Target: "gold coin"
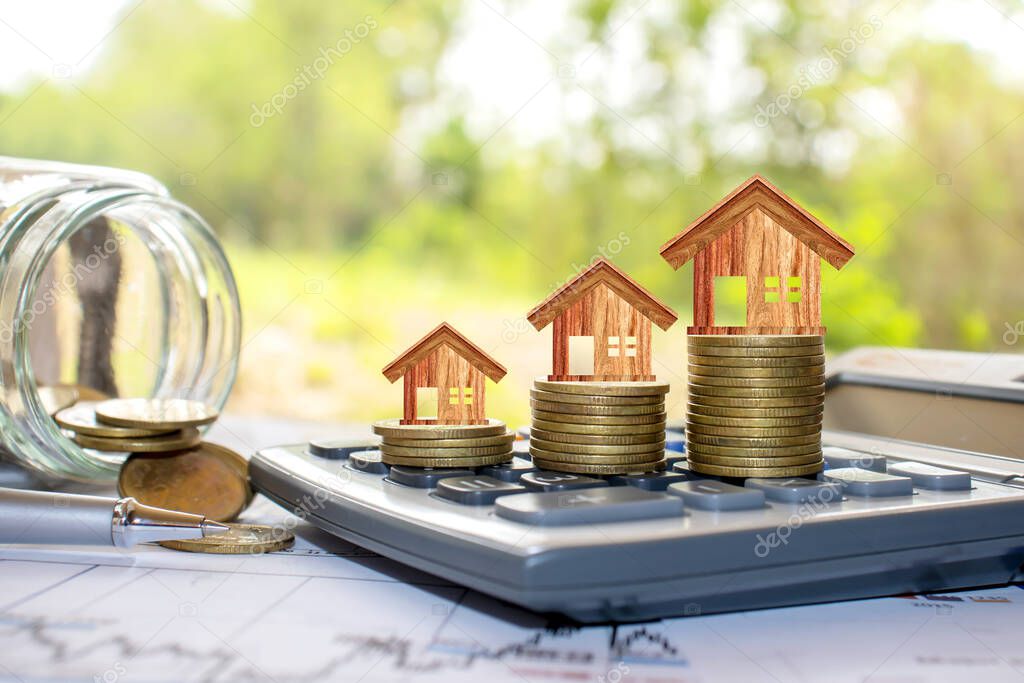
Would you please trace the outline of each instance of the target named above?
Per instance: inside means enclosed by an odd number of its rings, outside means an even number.
[[[731,377],[719,376],[707,376],[688,374],[690,385],[696,384],[710,387],[725,387],[746,389],[751,388],[773,388],[784,389],[811,386],[823,386],[824,378],[824,373],[820,371],[813,375],[804,377],[792,377],[784,378],[780,377],[770,378]]]
[[[80,434],[113,438],[138,437],[154,436],[171,433],[177,430],[155,430],[141,428],[121,427],[104,424],[97,421],[94,410],[95,402],[89,401],[83,401],[60,411],[53,417],[57,424],[64,429],[68,429]]]
[[[638,425],[659,423],[663,425],[666,418],[666,412],[641,415],[576,415],[565,413],[554,413],[535,409],[531,412],[535,419],[545,420],[545,421],[592,425]]]
[[[503,435],[469,438],[438,439],[414,438],[402,438],[392,437],[384,438],[382,442],[391,446],[412,447],[417,448],[421,447],[438,448],[479,447],[505,445],[508,449],[515,438],[515,434],[507,430]]]
[[[805,346],[824,342],[823,335],[687,335],[687,345],[692,346],[738,347],[786,347]]]
[[[118,490],[121,496],[130,496],[147,505],[204,515],[214,521],[229,521],[237,517],[250,501],[252,494],[247,475],[248,465],[241,456],[221,446],[204,443],[196,448],[160,454],[134,453],[123,464],[118,477]]]
[[[707,425],[690,422],[686,429],[687,433],[733,437],[754,438],[765,438],[817,434],[821,433],[821,425],[817,424],[790,426],[786,427],[746,427]]]
[[[701,356],[722,357],[753,358],[795,357],[824,355],[824,347],[821,343],[805,346],[761,347],[757,348],[747,347],[728,347],[700,346],[699,351]]]
[[[820,446],[821,440],[820,433],[789,436],[760,437],[724,436],[702,434],[690,432],[687,439],[687,444],[699,444],[753,449],[762,448],[772,449],[773,448],[816,444]]]
[[[539,458],[546,461],[579,464],[614,465],[638,465],[663,460],[664,450],[643,453],[608,455],[596,455],[590,454],[568,453],[557,451],[550,451],[531,445],[530,450],[531,455],[534,459]]]
[[[718,367],[780,369],[795,367],[806,367],[824,364],[826,356],[820,355],[770,357],[716,356],[707,356],[691,350],[688,355],[689,363],[701,366]]]
[[[436,448],[426,447],[412,447],[394,446],[385,441],[378,447],[383,455],[406,457],[427,457],[446,458],[469,457],[496,455],[506,453],[511,449],[511,441],[493,446],[475,447]]]
[[[687,453],[693,452],[705,456],[753,457],[788,456],[806,455],[821,450],[820,442],[796,446],[768,448],[727,447],[693,443],[688,438],[687,443]]]
[[[198,445],[201,441],[201,435],[197,428],[189,427],[171,433],[157,436],[114,438],[75,434],[74,442],[83,447],[103,451],[118,452],[161,453],[191,448]]]
[[[687,412],[687,422],[692,425],[704,425],[722,427],[757,428],[780,428],[809,425],[820,425],[822,421],[822,414],[796,417],[748,418],[734,418],[718,416],[706,416],[689,412]]]
[[[777,388],[733,387],[710,386],[697,383],[691,380],[688,384],[688,389],[691,396],[704,396],[720,398],[789,398],[800,396],[824,395],[824,384],[820,383],[804,386]]]
[[[767,467],[733,466],[722,466],[688,461],[690,470],[699,473],[717,476],[744,478],[771,478],[805,476],[819,472],[823,469],[824,461],[819,461],[813,464],[803,465]]]
[[[688,397],[689,402],[712,407],[747,408],[776,408],[822,406],[824,399],[824,392],[814,395],[806,395],[768,398],[760,397],[746,397],[740,398],[729,396],[692,395]]]
[[[643,405],[610,406],[562,403],[541,401],[530,399],[530,406],[535,410],[563,414],[606,416],[621,416],[644,415],[665,412],[665,406],[664,401]]]
[[[596,435],[606,436],[611,435],[619,436],[624,435],[663,434],[665,430],[665,421],[648,424],[603,425],[589,424],[577,424],[538,419],[535,415],[531,427],[549,431],[569,434]]]
[[[533,462],[539,468],[545,470],[584,474],[612,475],[619,474],[637,474],[665,470],[664,460],[660,460],[649,463],[613,465],[597,464],[567,463],[534,458]]]
[[[687,414],[708,417],[745,418],[757,419],[774,418],[805,417],[820,416],[823,412],[823,404],[804,406],[769,408],[736,408],[717,406],[708,406],[697,403],[691,402],[687,404]]]
[[[112,399],[96,404],[95,409],[97,420],[111,425],[152,429],[181,429],[187,427],[195,427],[211,423],[219,417],[216,410],[202,402],[183,399],[132,398],[130,399]]]
[[[536,389],[550,392],[602,396],[632,396],[663,395],[668,393],[669,387],[668,383],[658,382],[570,382],[550,381],[539,378],[533,383]]]
[[[428,457],[408,457],[387,455],[382,452],[381,461],[389,465],[409,466],[426,468],[430,467],[445,468],[468,468],[499,464],[511,460],[514,454],[511,450],[505,453],[493,455],[466,457],[450,457],[446,458]]]
[[[656,445],[665,443],[665,437],[664,430],[659,430],[655,432],[646,434],[596,435],[564,433],[531,427],[531,439],[536,439],[565,444],[608,446]]]
[[[74,405],[79,400],[79,392],[74,386],[66,385],[55,385],[51,386],[37,386],[37,394],[39,399],[47,413],[52,416],[62,410]]]
[[[771,467],[815,464],[822,460],[821,452],[798,456],[758,457],[731,458],[716,456],[704,456],[697,454],[687,454],[689,462],[721,466],[741,467],[745,466],[756,467]]]
[[[824,365],[813,365],[800,367],[774,368],[723,367],[699,365],[691,362],[688,366],[688,376],[696,376],[726,378],[771,379],[790,379],[800,377],[814,377],[823,378],[824,372]]]
[[[556,453],[567,453],[583,455],[612,456],[623,454],[648,454],[654,452],[663,452],[665,441],[655,442],[645,444],[623,445],[610,445],[606,444],[598,445],[569,443],[549,441],[534,436],[530,441],[530,446]]]
[[[261,554],[277,551],[290,547],[294,541],[294,536],[283,528],[260,525],[242,524],[229,524],[227,532],[198,539],[164,541],[158,542],[161,546],[181,551],[214,554]]]
[[[504,422],[494,419],[488,419],[486,424],[470,425],[424,424],[414,424],[410,425],[402,424],[398,418],[374,422],[373,429],[374,433],[386,438],[429,439],[459,439],[502,435],[508,431]]]
[[[664,394],[654,394],[635,396],[596,395],[580,394],[574,394],[562,392],[552,392],[535,389],[530,389],[531,398],[540,401],[589,405],[615,406],[660,404],[664,402]]]

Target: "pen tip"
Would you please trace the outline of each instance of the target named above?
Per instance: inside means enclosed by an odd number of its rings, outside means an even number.
[[[204,537],[221,534],[229,530],[229,527],[214,521],[208,520],[204,520],[201,525],[202,532]]]

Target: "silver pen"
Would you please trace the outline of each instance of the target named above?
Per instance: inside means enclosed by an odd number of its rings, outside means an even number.
[[[119,499],[96,496],[0,488],[0,544],[38,544],[109,545],[126,548],[145,542],[195,539],[226,532],[228,527],[197,514],[175,511],[144,505],[129,497]]]

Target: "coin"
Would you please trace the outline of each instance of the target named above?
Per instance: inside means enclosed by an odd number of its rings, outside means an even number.
[[[699,351],[700,355],[716,357],[722,356],[727,357],[754,358],[793,357],[824,355],[824,345],[819,343],[805,346],[759,347],[728,347],[700,346]]]
[[[78,401],[79,395],[78,391],[75,387],[68,385],[54,385],[52,386],[38,386],[36,391],[40,401],[48,414],[52,416],[64,409],[74,405]]]
[[[748,457],[738,457],[706,456],[696,453],[687,453],[687,461],[710,465],[740,467],[744,466],[759,467],[790,466],[795,465],[808,465],[822,461],[821,451],[807,455],[793,456],[761,457],[754,456]]]
[[[445,458],[429,457],[413,457],[393,456],[382,453],[381,459],[384,464],[419,467],[449,467],[468,468],[499,464],[510,461],[515,454],[510,450],[503,454],[467,457],[449,457]]]
[[[664,401],[643,405],[611,406],[562,403],[541,401],[530,399],[530,406],[535,410],[563,414],[603,416],[622,416],[645,415],[664,412],[665,406]]]
[[[641,415],[576,415],[564,413],[554,413],[535,409],[531,412],[535,419],[576,424],[599,425],[639,425],[659,423],[663,425],[666,418],[666,412]]]
[[[750,438],[764,438],[807,435],[820,433],[822,427],[818,424],[789,426],[785,427],[746,427],[706,425],[691,423],[687,427],[687,433],[722,436],[726,436]]]
[[[610,475],[619,474],[637,474],[665,470],[664,460],[659,460],[648,463],[615,465],[568,463],[546,460],[539,458],[534,458],[533,462],[538,467],[544,470],[586,474]]]
[[[824,398],[824,392],[813,395],[806,395],[768,398],[762,397],[746,397],[740,398],[731,396],[689,395],[689,403],[697,403],[703,405],[717,407],[746,408],[762,408],[822,406]]]
[[[385,438],[395,437],[413,439],[459,439],[501,435],[507,433],[507,428],[504,422],[496,419],[488,419],[486,424],[470,425],[424,424],[416,424],[410,425],[402,424],[398,418],[374,422],[373,432]]]
[[[98,422],[94,410],[95,402],[89,401],[82,401],[60,411],[53,417],[60,427],[71,430],[77,433],[93,436],[116,438],[153,436],[172,433],[176,430],[156,430],[128,427],[119,427]]]
[[[225,462],[235,468],[236,470],[246,483],[247,497],[246,506],[252,500],[254,493],[249,481],[249,462],[245,457],[233,450],[222,445],[210,442],[203,442],[200,446],[214,457],[219,457]]]
[[[711,387],[722,387],[748,389],[774,388],[781,389],[800,388],[808,386],[823,386],[824,374],[819,371],[815,375],[804,377],[785,377],[763,378],[708,376],[689,374],[689,383]]]
[[[704,425],[722,427],[757,428],[774,428],[810,425],[820,425],[822,421],[822,414],[794,417],[746,418],[748,417],[734,418],[718,416],[706,416],[688,412],[687,417],[688,423],[697,429],[696,425]]]
[[[229,521],[238,516],[251,500],[251,491],[246,474],[248,464],[238,463],[239,456],[229,449],[213,444],[204,443],[196,448],[159,454],[133,453],[123,464],[118,477],[118,490],[121,496],[130,496],[147,505],[204,515],[210,519],[218,521]]]
[[[635,396],[596,395],[590,394],[574,394],[562,392],[552,392],[535,389],[530,389],[530,398],[542,401],[590,405],[615,406],[638,405],[659,404],[664,402],[664,394],[654,394]]]
[[[406,457],[420,457],[443,458],[470,457],[496,455],[508,452],[511,448],[511,441],[493,446],[473,447],[438,448],[392,446],[386,440],[378,447],[383,455]]]
[[[163,541],[159,542],[161,546],[181,551],[214,554],[260,554],[277,551],[290,547],[294,541],[294,536],[283,528],[260,525],[244,524],[228,524],[228,531],[199,539]]]
[[[804,445],[809,444],[821,444],[821,438],[820,433],[789,436],[761,437],[751,437],[708,435],[692,432],[688,436],[687,443],[744,448],[773,448]]]
[[[762,419],[767,418],[805,417],[820,416],[823,412],[824,405],[766,408],[739,408],[704,405],[690,401],[687,405],[687,415],[693,415],[711,417],[744,418]]]
[[[468,447],[480,447],[502,445],[510,447],[515,438],[515,434],[507,430],[504,434],[471,438],[436,439],[418,438],[409,438],[387,437],[383,442],[391,446],[414,447],[447,448]]]
[[[722,466],[688,461],[689,469],[695,472],[717,476],[744,478],[752,477],[763,478],[771,478],[804,476],[820,472],[823,468],[823,460],[813,464],[803,465],[767,467],[733,466]]]
[[[618,435],[663,434],[665,430],[665,425],[663,421],[649,424],[602,425],[590,424],[577,424],[538,419],[535,415],[531,427],[543,430],[571,434],[596,435]]]
[[[753,456],[758,457],[807,455],[821,450],[820,442],[796,446],[769,448],[752,448],[715,446],[692,443],[688,438],[687,445],[687,453],[696,452],[705,456],[715,456],[744,457]]]
[[[578,444],[550,441],[534,436],[530,441],[530,446],[558,453],[569,453],[585,455],[645,454],[664,450],[665,440],[645,444],[617,445],[603,444],[599,445],[591,444]]]
[[[550,381],[539,378],[535,380],[535,387],[540,390],[558,393],[610,396],[629,396],[662,395],[667,394],[669,390],[669,384],[660,382],[631,382],[627,381],[619,382],[572,382]]]
[[[547,430],[534,427],[531,431],[531,439],[538,439],[546,441],[567,444],[590,445],[623,446],[664,444],[665,440],[664,429],[652,433],[644,434],[596,435],[565,433]]]
[[[692,377],[698,376],[724,378],[775,379],[789,379],[799,377],[824,377],[824,366],[819,364],[797,367],[773,368],[724,367],[700,365],[690,362],[688,366],[688,375]]]
[[[803,367],[824,364],[825,360],[824,355],[768,357],[720,356],[707,356],[691,350],[688,355],[689,363],[701,366],[716,367],[723,367],[779,369],[793,367]]]
[[[790,347],[805,346],[817,343],[823,343],[824,337],[820,335],[687,335],[687,342],[689,346],[742,347]]]
[[[76,434],[73,439],[79,446],[103,451],[118,452],[164,453],[193,447],[199,444],[202,438],[200,433],[195,427],[189,427],[177,431],[157,436],[113,438]]]
[[[185,399],[158,399],[133,398],[129,399],[112,399],[98,403],[95,407],[96,416],[99,421],[116,426],[139,427],[150,429],[180,429],[186,427],[195,427],[211,423],[219,417],[217,411],[204,403]]]
[[[688,384],[690,396],[706,396],[722,398],[790,398],[798,396],[823,395],[825,385],[821,383],[804,386],[777,388],[763,388],[727,387],[703,385],[691,380]]]
[[[567,463],[609,465],[624,464],[633,465],[662,460],[664,456],[664,449],[643,453],[624,453],[600,455],[589,454],[569,453],[558,451],[551,451],[531,444],[530,453],[533,458],[550,461]]]

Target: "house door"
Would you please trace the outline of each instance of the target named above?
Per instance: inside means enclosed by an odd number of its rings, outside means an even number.
[[[568,340],[568,374],[575,375],[589,376],[594,374],[594,360],[595,348],[593,336],[570,336]]]
[[[714,281],[713,304],[713,326],[736,327],[745,327],[747,323],[747,278],[743,276],[715,276]]]
[[[438,390],[434,387],[418,387],[416,390],[416,412],[415,419],[420,420],[437,420],[439,411]]]

